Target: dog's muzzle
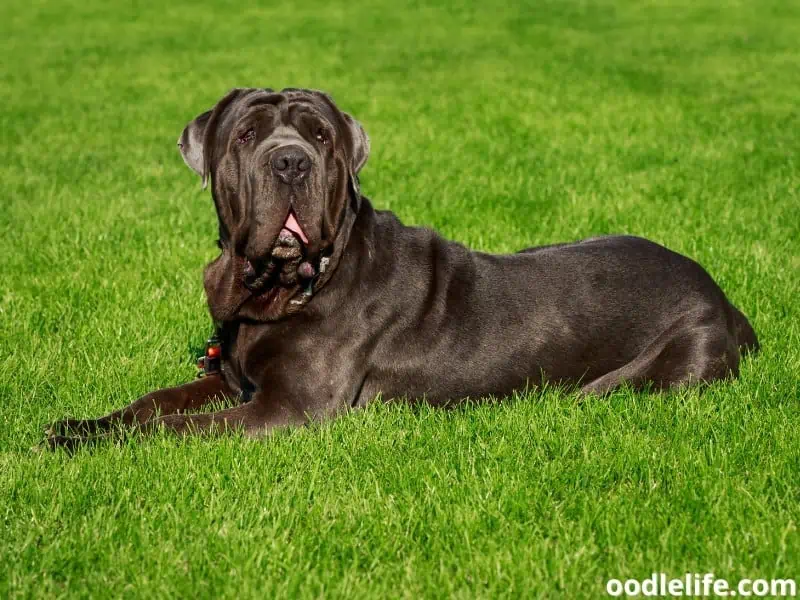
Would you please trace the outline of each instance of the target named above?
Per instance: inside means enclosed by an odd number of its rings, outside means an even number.
[[[278,284],[289,285],[296,283],[298,278],[302,280],[309,279],[316,275],[317,269],[305,259],[306,247],[308,243],[308,238],[296,218],[294,212],[290,210],[277,239],[268,256],[264,257],[250,258],[245,260],[242,273],[244,286],[253,293],[258,293]]]

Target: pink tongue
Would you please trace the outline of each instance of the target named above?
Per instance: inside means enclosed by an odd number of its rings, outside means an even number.
[[[297,221],[293,212],[290,211],[286,221],[284,225],[284,229],[288,230],[298,235],[305,244],[308,244],[308,239]]]

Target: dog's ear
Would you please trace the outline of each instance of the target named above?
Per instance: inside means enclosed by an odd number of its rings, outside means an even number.
[[[360,185],[358,174],[365,164],[369,156],[370,148],[370,140],[364,129],[359,122],[354,119],[347,113],[343,113],[346,122],[349,128],[352,142],[350,152],[349,184],[353,191],[356,199],[360,198]]]
[[[207,187],[213,156],[213,150],[215,131],[219,124],[223,114],[230,105],[241,96],[252,90],[240,88],[234,88],[219,101],[212,110],[204,112],[189,123],[184,129],[178,141],[178,145],[184,160],[188,166],[202,177],[203,189]]]
[[[370,140],[364,129],[359,122],[354,119],[348,114],[344,113],[345,119],[349,127],[352,139],[352,144],[350,160],[351,162],[351,168],[353,175],[357,175],[367,161],[370,151]]]
[[[177,142],[180,151],[184,161],[188,167],[202,177],[204,174],[204,147],[205,129],[213,111],[210,110],[203,113],[187,124]]]

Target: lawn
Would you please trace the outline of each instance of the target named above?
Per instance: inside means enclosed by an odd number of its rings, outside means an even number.
[[[603,597],[607,579],[711,572],[726,579],[800,577],[800,170],[800,6],[796,2],[692,0],[541,0],[530,4],[296,1],[260,8],[237,2],[135,2],[5,0],[0,29],[0,176],[2,183],[0,228],[0,597],[371,597]],[[97,416],[150,390],[188,380],[210,328],[202,287],[201,267],[215,256],[216,222],[208,192],[184,165],[174,145],[184,124],[234,86],[298,86],[324,89],[361,121],[372,139],[372,154],[362,174],[362,190],[378,206],[479,249],[496,252],[608,233],[646,236],[700,261],[752,322],[763,350],[743,363],[740,380],[672,393],[650,394],[625,391],[582,403],[574,393],[542,389],[497,405],[465,406],[449,412],[381,403],[329,423],[253,441],[237,437],[180,441],[164,437],[67,453],[32,453],[47,423],[65,416]]]

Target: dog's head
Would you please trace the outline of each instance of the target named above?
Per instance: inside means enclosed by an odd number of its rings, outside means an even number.
[[[277,92],[267,89],[233,89],[211,110],[200,115],[187,125],[178,142],[185,163],[202,177],[204,185],[210,180],[218,218],[221,255],[206,267],[204,280],[211,313],[217,322],[241,318],[270,322],[301,310],[317,287],[321,271],[333,269],[334,245],[345,242],[340,234],[348,212],[357,211],[360,198],[357,175],[369,155],[369,139],[360,124],[336,107],[331,98],[316,90],[287,89]]]

